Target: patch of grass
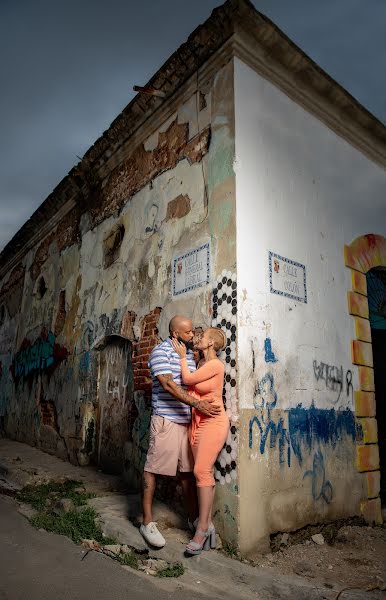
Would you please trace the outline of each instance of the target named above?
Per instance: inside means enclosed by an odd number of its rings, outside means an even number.
[[[60,534],[65,535],[78,544],[82,538],[93,539],[102,544],[107,544],[106,540],[103,536],[102,531],[95,521],[97,514],[93,508],[88,507],[81,512],[71,511],[58,515],[48,512],[41,512],[31,519],[31,523],[38,528],[42,528]]]
[[[82,484],[79,481],[67,480],[63,482],[50,481],[39,485],[26,485],[17,495],[17,500],[29,504],[37,510],[42,511],[49,505],[53,504],[62,498],[68,498],[72,500],[75,506],[84,506],[89,498],[95,497],[95,495],[79,489]]]
[[[129,566],[135,569],[138,569],[138,558],[134,552],[130,552],[128,553],[120,554],[119,559],[120,563],[123,565]]]
[[[73,540],[75,543],[79,543],[82,539],[94,539],[99,543],[104,545],[114,543],[114,541],[104,537],[101,528],[96,522],[97,514],[95,510],[91,507],[87,507],[80,512],[74,510],[58,515],[48,512],[41,512],[30,520],[31,524],[37,528],[42,528],[46,530],[66,536]]]
[[[160,577],[178,577],[184,574],[185,570],[185,569],[182,563],[174,563],[174,564],[163,569],[157,572],[157,576]]]
[[[239,557],[237,547],[232,544],[228,543],[225,543],[223,547],[223,551],[230,557],[233,558],[237,558]]]

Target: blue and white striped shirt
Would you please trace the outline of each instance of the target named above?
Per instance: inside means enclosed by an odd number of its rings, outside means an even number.
[[[175,383],[185,389],[189,386],[182,384],[181,375],[180,359],[173,347],[169,337],[165,341],[155,347],[151,353],[149,360],[149,367],[151,371],[152,379],[152,406],[153,414],[164,417],[171,421],[179,423],[191,423],[191,408],[177,399],[164,390],[158,381],[157,376],[163,374],[172,374]],[[196,369],[193,352],[190,350],[187,351],[187,359],[189,370],[193,373]]]

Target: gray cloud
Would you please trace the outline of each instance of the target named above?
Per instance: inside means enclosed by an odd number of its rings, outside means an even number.
[[[100,0],[42,0],[13,2],[2,0],[0,11],[0,79],[2,86],[0,101],[1,129],[0,194],[0,248],[7,243],[18,229],[77,161],[76,155],[81,156],[133,97],[132,85],[146,82],[198,24],[204,21],[218,2],[211,0],[172,0],[154,1],[111,0],[107,3]],[[386,18],[386,4],[381,0],[324,0],[255,0],[254,5],[269,17],[297,44],[362,103],[384,121],[386,116],[386,85],[382,74],[386,53],[386,39],[382,31]]]

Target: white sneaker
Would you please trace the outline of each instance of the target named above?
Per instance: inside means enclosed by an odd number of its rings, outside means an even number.
[[[166,542],[164,538],[157,528],[156,522],[151,522],[146,526],[142,524],[140,527],[140,532],[148,544],[149,544],[155,547],[160,548],[164,547]]]

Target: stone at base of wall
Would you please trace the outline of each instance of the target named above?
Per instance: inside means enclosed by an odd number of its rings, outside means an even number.
[[[381,505],[381,501],[379,497],[373,499],[362,502],[360,506],[361,512],[365,520],[370,524],[382,525],[383,521],[382,516]]]

